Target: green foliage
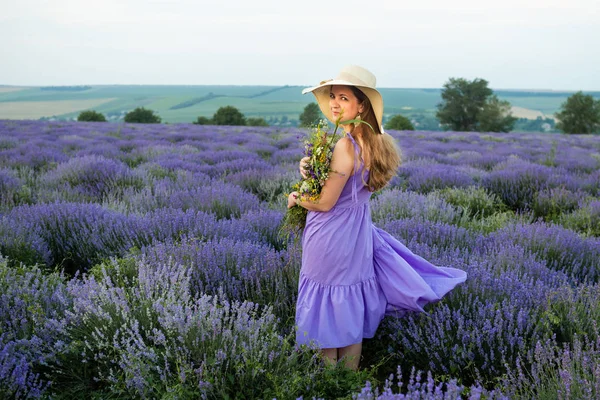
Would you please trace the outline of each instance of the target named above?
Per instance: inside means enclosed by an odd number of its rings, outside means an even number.
[[[225,106],[218,109],[213,116],[212,120],[215,125],[242,126],[246,125],[246,121],[245,117],[236,107],[230,106]]]
[[[556,124],[554,119],[550,118],[543,118],[539,115],[535,120],[523,118],[519,118],[515,123],[513,130],[519,132],[554,132],[556,129]]]
[[[105,116],[101,113],[97,112],[93,110],[82,111],[78,116],[77,121],[84,122],[106,122],[106,120]]]
[[[124,116],[124,121],[130,123],[160,123],[162,119],[151,110],[142,107],[139,107],[129,112]]]
[[[297,369],[293,371],[295,378],[295,387],[290,387],[290,381],[287,370],[280,376],[275,377],[277,385],[273,385],[278,391],[268,398],[291,398],[297,398],[289,394],[302,393],[308,398],[337,399],[350,398],[364,387],[366,381],[373,381],[374,379],[370,370],[354,371],[345,367],[342,362],[333,366],[326,366],[319,368],[316,372],[309,375],[302,371]]]
[[[556,335],[557,342],[566,343],[573,343],[578,335],[581,336],[586,335],[591,338],[598,339],[598,332],[595,321],[600,321],[600,287],[596,285],[592,286],[582,285],[576,288],[566,287],[562,287],[548,294],[547,303],[547,308],[540,319],[540,324],[547,329],[550,329],[550,333]]]
[[[434,116],[429,114],[419,113],[413,114],[409,116],[415,128],[421,131],[442,131],[439,120]]]
[[[318,123],[321,118],[321,111],[317,103],[312,102],[306,105],[299,117],[300,125],[302,127],[310,127],[314,126]]]
[[[580,91],[568,97],[561,107],[561,111],[555,114],[558,121],[557,128],[565,133],[578,134],[600,133],[600,99],[596,100],[590,95],[585,95]]]
[[[478,117],[479,126],[478,130],[482,132],[509,132],[513,129],[517,119],[511,115],[511,104],[507,101],[500,101],[496,95],[492,95],[484,105]]]
[[[115,286],[125,289],[129,286],[136,283],[138,272],[138,265],[134,255],[134,249],[125,258],[115,258],[96,264],[88,270],[88,275],[100,282],[106,277],[110,278]]]
[[[213,124],[213,120],[203,116],[199,116],[196,121],[193,122],[193,124],[200,125],[209,125]]]
[[[576,209],[570,213],[562,213],[557,221],[564,227],[581,233],[586,236],[595,236],[600,237],[600,216],[599,207],[594,208],[592,205],[587,205],[583,207]]]
[[[269,126],[269,125],[265,119],[261,117],[257,118],[248,118],[247,121],[247,125],[250,126],[260,126],[265,127]]]
[[[442,102],[438,104],[436,116],[440,121],[445,129],[457,131],[480,131],[507,132],[511,130],[515,123],[516,119],[510,115],[510,104],[506,101],[499,101],[488,86],[488,81],[479,78],[469,81],[463,78],[452,78],[444,84],[441,94]]]
[[[439,195],[447,202],[455,206],[460,207],[471,217],[475,217],[484,218],[500,212],[506,211],[507,207],[496,195],[488,193],[484,188],[471,186],[465,189],[457,188],[446,188],[439,191]]]
[[[445,127],[457,131],[476,131],[478,114],[483,107],[488,97],[493,94],[492,90],[487,87],[488,81],[477,78],[471,82],[462,78],[450,78],[449,82],[445,83],[441,93],[442,102],[436,106],[438,110],[436,116]]]
[[[535,218],[543,218],[547,221],[555,221],[564,213],[569,213],[578,207],[579,197],[577,194],[565,188],[560,187],[558,188],[545,188],[535,193],[532,203],[531,209]]]
[[[493,214],[479,219],[475,218],[471,219],[463,219],[458,225],[465,228],[486,234],[493,232],[520,221],[521,218],[512,211],[511,210]]]
[[[330,164],[334,148],[341,135],[337,133],[340,124],[336,124],[333,133],[329,132],[326,124],[320,123],[309,133],[307,138],[303,140],[305,151],[305,156],[309,158],[304,167],[306,178],[303,178],[292,186],[292,191],[297,193],[298,198],[302,201],[307,201],[315,203],[319,200],[324,181],[327,180],[331,171]],[[287,236],[299,233],[305,228],[307,213],[307,209],[298,205],[288,209],[285,215],[283,224],[281,228],[282,235]],[[354,119],[347,122],[352,124]]]
[[[400,130],[409,130],[414,131],[415,129],[413,125],[410,120],[406,117],[399,114],[392,117],[385,125],[385,129]]]

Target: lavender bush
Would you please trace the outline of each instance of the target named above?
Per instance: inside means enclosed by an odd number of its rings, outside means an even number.
[[[352,396],[352,400],[452,400],[460,398],[468,391],[470,400],[489,399],[506,400],[509,398],[499,391],[488,391],[478,385],[474,385],[469,388],[466,388],[453,379],[446,383],[439,383],[435,382],[430,371],[426,373],[426,379],[423,379],[423,373],[412,368],[405,386],[401,368],[399,365],[396,376],[392,373],[386,381],[380,393],[378,387],[373,388],[370,382],[367,382],[361,392]],[[393,385],[395,380],[397,380],[397,385]]]
[[[9,208],[14,205],[17,201],[16,196],[22,184],[20,180],[12,170],[8,169],[0,169],[0,208]]]
[[[264,305],[271,305],[278,316],[285,321],[293,320],[293,311],[295,304],[297,284],[299,273],[299,254],[291,253],[287,251],[277,251],[267,244],[260,244],[256,242],[233,240],[226,238],[215,239],[204,242],[185,238],[179,243],[162,243],[143,249],[144,260],[152,265],[161,265],[171,261],[190,268],[190,289],[195,296],[205,294],[216,295],[220,293],[232,300],[247,300]]]
[[[277,332],[275,319],[268,309],[261,310],[251,303],[231,302],[223,298],[207,296],[193,297],[190,291],[190,269],[172,263],[154,266],[139,261],[136,273],[117,285],[106,273],[99,281],[92,277],[70,283],[69,290],[75,301],[70,316],[73,320],[70,332],[73,342],[65,356],[70,363],[60,372],[74,383],[84,381],[90,386],[96,385],[115,394],[145,398],[168,393],[204,398],[210,394],[231,396],[239,390],[250,394],[258,387],[257,380],[263,380],[261,369],[278,359],[284,346],[283,338]],[[229,376],[237,376],[240,386],[232,387]],[[119,273],[119,266],[113,266],[113,273]],[[88,372],[84,377],[80,376],[82,370]]]
[[[48,366],[60,364],[60,355],[70,338],[67,333],[68,320],[64,316],[72,306],[72,301],[68,293],[63,277],[55,273],[45,275],[37,267],[9,267],[6,259],[0,258],[0,397],[5,398],[40,398],[52,384],[54,376],[48,372]]]
[[[588,236],[600,237],[600,200],[594,199],[586,203],[585,201],[581,201],[578,208],[571,212],[561,214],[558,218],[558,222],[564,227]]]
[[[104,395],[140,398],[168,397],[185,398],[255,398],[264,397],[295,398],[304,393],[319,395],[326,393],[318,382],[328,378],[330,371],[309,348],[298,349],[292,342],[293,335],[280,333],[279,323],[269,307],[262,307],[251,302],[231,300],[222,292],[211,296],[205,294],[193,295],[194,268],[171,262],[163,264],[131,260],[127,261],[114,260],[95,269],[94,275],[69,282],[68,290],[74,304],[67,314],[71,321],[68,327],[70,342],[61,355],[61,363],[53,367],[55,374],[61,377],[60,385],[52,388],[59,396],[76,397],[93,390]]]
[[[596,399],[600,394],[600,366],[597,355],[600,348],[600,343],[596,340],[591,340],[586,336],[578,337],[576,336],[571,343],[561,345],[552,339],[537,343],[534,351],[528,353],[526,358],[519,359],[514,368],[511,368],[503,382],[503,386],[507,388],[507,392],[512,398],[563,399]]]
[[[83,202],[100,200],[111,192],[131,186],[137,188],[141,188],[143,184],[141,177],[136,177],[123,162],[107,159],[103,156],[91,155],[87,156],[70,158],[67,162],[59,164],[56,168],[46,174],[42,179],[49,188],[58,188],[62,190],[69,190],[81,195]]]
[[[428,161],[422,162],[408,162],[399,169],[400,176],[407,176],[407,189],[421,193],[427,193],[434,190],[450,187],[459,188],[464,188],[474,184],[473,178],[467,173],[452,165],[444,164],[432,163]]]
[[[453,206],[435,194],[425,195],[403,190],[394,189],[383,192],[372,201],[372,217],[375,222],[382,223],[399,219],[418,216],[419,218],[435,222],[458,223],[463,217],[463,211]]]
[[[552,173],[552,169],[543,165],[522,161],[516,158],[511,158],[506,161],[496,166],[483,180],[483,187],[500,197],[507,206],[514,210],[525,210],[530,208],[534,200],[535,194],[541,190],[550,188],[548,181]]]
[[[562,271],[572,276],[575,281],[597,282],[600,275],[599,263],[600,257],[600,238],[593,237],[589,238],[583,238],[572,231],[559,226],[542,223],[534,223],[529,225],[513,224],[492,234],[493,239],[500,243],[512,242],[521,244],[540,259],[545,261],[549,267]]]

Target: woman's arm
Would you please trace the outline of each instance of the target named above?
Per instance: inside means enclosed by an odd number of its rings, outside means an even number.
[[[315,203],[308,201],[302,201],[296,192],[291,193],[288,198],[288,209],[297,204],[309,210],[325,212],[330,210],[337,203],[342,191],[354,168],[354,148],[350,138],[344,137],[337,142],[334,148],[330,166],[331,172],[322,189],[319,201]]]

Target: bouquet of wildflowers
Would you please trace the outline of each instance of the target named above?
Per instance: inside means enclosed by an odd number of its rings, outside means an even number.
[[[305,156],[310,158],[305,167],[306,177],[292,186],[292,191],[298,192],[300,200],[307,201],[315,203],[319,200],[322,188],[332,171],[330,165],[334,147],[337,142],[342,136],[337,133],[339,127],[340,117],[335,124],[335,129],[333,133],[329,133],[327,122],[321,120],[304,141]],[[305,228],[307,213],[307,209],[297,206],[288,209],[283,222],[280,233],[288,236],[293,233],[298,234]]]

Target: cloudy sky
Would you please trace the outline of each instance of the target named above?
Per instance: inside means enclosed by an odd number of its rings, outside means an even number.
[[[280,0],[0,0],[0,52],[0,85],[155,84],[311,85],[332,77],[346,64],[362,65],[376,73],[379,87],[441,87],[450,77],[481,78],[488,80],[491,88],[502,89],[600,90],[600,0],[370,0],[366,1]]]

